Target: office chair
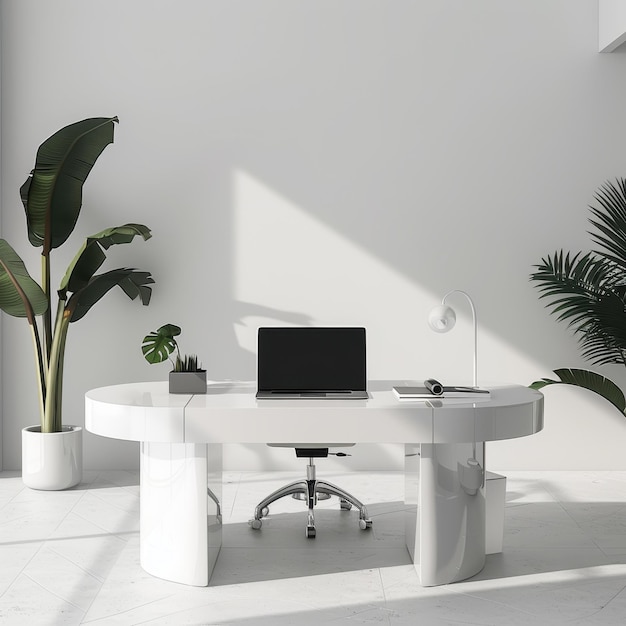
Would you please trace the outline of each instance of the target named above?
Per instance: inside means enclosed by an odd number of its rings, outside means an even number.
[[[313,459],[329,457],[329,447],[348,447],[356,444],[303,444],[303,448],[296,444],[277,444],[269,443],[270,447],[294,447],[298,458],[308,458],[307,473],[306,479],[295,481],[275,491],[262,500],[255,508],[254,517],[249,523],[253,529],[257,530],[262,527],[262,518],[269,514],[269,505],[281,498],[288,495],[298,499],[307,500],[308,510],[306,533],[306,538],[315,538],[316,534],[314,512],[314,507],[319,499],[326,499],[334,495],[340,498],[340,509],[348,511],[354,506],[359,510],[359,527],[363,530],[371,528],[372,524],[365,505],[352,495],[334,484],[316,479],[316,467]],[[339,456],[349,456],[344,453],[333,453]]]

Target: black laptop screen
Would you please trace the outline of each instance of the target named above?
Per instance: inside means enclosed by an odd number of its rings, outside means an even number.
[[[366,390],[366,345],[364,328],[332,327],[267,327],[258,329],[258,356],[257,371],[259,391],[325,391]]]

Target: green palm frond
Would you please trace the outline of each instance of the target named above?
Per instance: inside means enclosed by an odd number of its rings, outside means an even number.
[[[553,371],[558,376],[559,380],[544,378],[531,384],[530,387],[537,390],[549,385],[560,384],[567,384],[584,388],[599,395],[608,401],[623,414],[626,410],[626,399],[622,391],[617,385],[607,378],[593,371],[577,369],[568,369],[566,368]]]
[[[626,179],[619,179],[614,183],[608,181],[596,192],[595,198],[601,207],[590,207],[593,217],[588,221],[600,232],[596,233],[590,233],[595,243],[601,246],[600,254],[619,266],[622,273],[626,272]]]
[[[589,206],[592,216],[589,221],[595,230],[589,233],[599,249],[585,254],[581,252],[574,255],[560,251],[542,260],[530,277],[540,292],[540,298],[549,298],[547,306],[557,319],[567,323],[579,340],[583,357],[597,365],[614,364],[626,365],[626,178],[608,181],[599,188],[594,197],[598,206]],[[562,369],[555,371],[560,380],[543,379],[532,384],[533,388],[538,389],[551,384],[570,384],[588,389],[604,397],[624,415],[626,401],[619,387],[601,375],[586,370]]]
[[[625,290],[621,271],[614,262],[608,261],[593,253],[571,255],[558,251],[544,259],[530,278],[537,283],[541,298],[551,298],[547,306],[559,321],[567,322],[579,339],[583,356],[596,364],[617,363],[624,364],[624,356],[626,352],[626,319]]]

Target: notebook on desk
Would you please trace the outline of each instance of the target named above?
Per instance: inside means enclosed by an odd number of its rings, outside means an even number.
[[[367,399],[366,344],[366,328],[354,327],[264,327],[258,329],[257,375],[258,387],[256,397],[260,399]]]

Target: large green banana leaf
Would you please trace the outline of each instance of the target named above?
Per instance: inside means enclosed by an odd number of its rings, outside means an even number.
[[[6,240],[0,238],[0,309],[15,317],[29,317],[43,314],[48,308],[48,299],[39,285],[29,274],[22,260]],[[33,319],[28,320],[33,323]]]
[[[20,189],[20,194],[26,213],[29,241],[34,246],[44,246],[43,254],[47,255],[49,251],[62,245],[73,231],[82,206],[82,191],[83,185],[96,161],[106,146],[114,141],[114,123],[118,121],[117,117],[110,118],[89,118],[64,127],[50,137],[39,147],[34,168],[29,177]]]
[[[605,377],[592,371],[577,369],[571,369],[566,368],[553,371],[559,378],[559,380],[544,378],[538,381],[533,382],[530,387],[537,390],[549,385],[558,384],[566,384],[581,387],[591,391],[601,396],[609,402],[623,414],[626,409],[626,399],[620,388],[614,383]]]
[[[103,251],[114,245],[119,244],[129,243],[138,235],[142,236],[145,241],[151,237],[151,230],[143,224],[125,224],[125,225],[106,229],[87,238],[69,266],[58,291],[63,295],[68,291],[75,292],[85,287],[107,258]]]
[[[115,286],[119,286],[131,300],[139,296],[143,305],[149,305],[152,289],[147,285],[155,283],[149,272],[138,271],[131,268],[119,268],[93,277],[86,286],[76,292],[69,298],[66,308],[70,315],[70,322],[78,321],[88,312],[90,308]]]

